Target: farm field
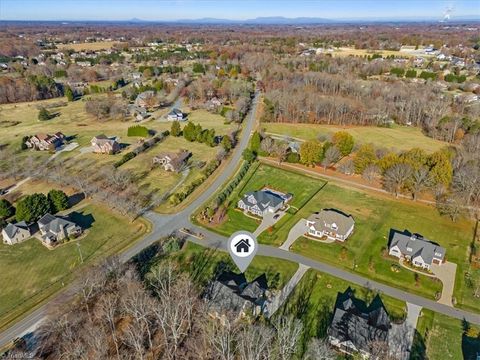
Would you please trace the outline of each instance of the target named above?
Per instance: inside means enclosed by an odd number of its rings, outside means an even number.
[[[24,313],[57,291],[71,280],[73,272],[99,259],[115,253],[131,244],[138,238],[145,233],[148,225],[142,220],[131,221],[114,213],[100,205],[89,203],[87,206],[71,213],[70,217],[86,230],[86,234],[76,241],[72,241],[62,245],[53,250],[49,250],[34,238],[13,246],[0,244],[0,252],[2,259],[0,266],[0,281],[2,288],[0,295],[0,322],[3,326],[20,314]],[[81,263],[77,241],[83,257],[84,263]]]
[[[478,305],[474,304],[473,291],[465,286],[464,272],[468,269],[467,249],[470,244],[474,223],[464,219],[453,222],[439,215],[435,209],[427,205],[404,201],[398,201],[328,184],[320,191],[302,208],[294,215],[285,220],[283,219],[270,231],[260,234],[259,242],[279,246],[287,239],[290,229],[299,221],[314,212],[326,208],[335,208],[353,216],[355,223],[354,234],[344,243],[326,244],[305,238],[298,239],[292,246],[292,250],[309,257],[354,271],[371,278],[433,299],[436,292],[441,290],[441,283],[420,274],[417,283],[413,272],[403,268],[395,269],[391,266],[399,263],[393,258],[385,257],[389,233],[392,228],[401,231],[406,230],[419,233],[447,248],[447,260],[458,264],[454,294],[460,306],[479,312]]]
[[[374,54],[378,54],[384,57],[390,56],[401,57],[421,57],[430,58],[433,56],[420,53],[415,53],[393,50],[383,50],[377,49],[373,50],[369,49],[358,49],[350,47],[338,47],[340,48],[335,48],[333,52],[327,52],[333,56],[370,56]]]
[[[311,337],[325,337],[328,326],[330,325],[334,310],[336,297],[339,292],[343,293],[350,287],[357,298],[366,301],[368,305],[375,297],[376,293],[363,287],[359,287],[346,281],[321,272],[310,269],[298,284],[282,308],[280,308],[278,314],[297,317],[303,322],[305,331],[304,335],[307,339]],[[405,302],[393,298],[386,295],[380,294],[382,300],[392,320],[400,320],[404,318],[406,306]]]
[[[105,50],[110,49],[115,45],[120,43],[113,41],[101,41],[97,42],[78,43],[74,44],[61,44],[57,45],[57,48],[61,50],[64,49],[71,49],[77,52],[80,51],[86,51],[90,50],[94,51],[101,50]]]
[[[433,152],[447,145],[447,143],[430,138],[421,133],[420,129],[413,127],[400,126],[396,125],[392,128],[372,127],[344,127],[327,125],[305,124],[269,123],[262,123],[261,127],[266,129],[266,132],[306,140],[316,139],[320,136],[329,136],[338,131],[348,131],[354,138],[356,143],[362,144],[365,143],[372,143],[376,146],[401,150],[407,150],[416,147],[421,148],[428,152]]]

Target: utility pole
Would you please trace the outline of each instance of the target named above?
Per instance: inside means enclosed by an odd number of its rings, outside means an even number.
[[[80,245],[80,244],[77,240],[77,243],[76,243],[79,253],[81,261],[82,265],[83,263],[83,257]]]

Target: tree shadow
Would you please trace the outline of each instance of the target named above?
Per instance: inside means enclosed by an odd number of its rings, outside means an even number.
[[[69,206],[72,207],[76,205],[85,199],[85,195],[82,193],[76,193],[72,195],[68,198],[68,200]]]
[[[411,347],[409,360],[428,360],[428,358],[426,352],[426,346],[424,337],[416,330],[415,329],[412,345]],[[427,331],[428,333],[428,328]]]
[[[141,251],[131,259],[132,262],[136,267],[141,279],[144,279],[145,275],[149,272],[157,257],[162,251],[162,245],[158,242],[156,242]]]
[[[476,337],[470,337],[466,334],[462,334],[462,349],[463,359],[466,360],[476,360],[479,358],[480,354],[480,338]]]

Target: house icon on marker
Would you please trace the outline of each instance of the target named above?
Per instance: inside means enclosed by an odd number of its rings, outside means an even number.
[[[243,253],[241,252],[247,253],[249,252],[249,248],[252,246],[249,243],[249,239],[241,239],[241,240],[237,242],[234,246],[236,250],[237,253]]]

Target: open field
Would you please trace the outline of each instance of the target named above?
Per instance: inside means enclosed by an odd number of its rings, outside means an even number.
[[[320,189],[323,184],[321,181],[292,172],[282,170],[277,168],[262,164],[258,167],[253,175],[240,191],[240,196],[250,191],[260,190],[264,187],[268,187],[285,193],[291,193],[293,197],[288,204],[295,208],[300,208]]]
[[[39,133],[49,133],[62,132],[79,144],[78,148],[70,152],[64,152],[58,155],[58,159],[67,159],[77,156],[81,159],[91,160],[92,166],[99,167],[112,164],[121,159],[124,154],[137,145],[140,138],[134,137],[127,137],[127,129],[134,124],[133,120],[126,121],[112,120],[97,120],[85,112],[85,101],[67,102],[65,98],[33,102],[4,105],[0,105],[0,144],[9,144],[13,148],[19,149],[22,137]],[[170,190],[181,180],[186,184],[190,183],[200,176],[200,171],[197,167],[190,170],[185,180],[182,175],[164,171],[159,168],[151,170],[152,158],[160,152],[176,152],[180,149],[190,149],[193,154],[192,160],[196,162],[201,161],[207,162],[214,158],[219,148],[195,142],[188,142],[182,137],[175,138],[170,136],[150,149],[121,166],[121,169],[127,169],[132,171],[140,186],[144,186],[146,190],[152,191],[157,190],[164,193]],[[100,134],[119,137],[121,143],[127,146],[122,152],[114,155],[108,155],[87,153],[81,154],[80,149],[89,146],[91,138]],[[219,136],[227,134],[236,129],[238,125],[226,125],[222,116],[209,113],[203,110],[196,110],[190,113],[191,121],[201,124],[203,128],[214,128]],[[172,122],[158,121],[154,116],[142,124],[148,128],[159,132],[170,130]],[[45,160],[52,155],[47,152],[38,152],[27,150],[18,153],[19,158],[33,155]],[[38,111],[42,106],[46,107],[51,113],[56,115],[52,119],[45,121],[38,121]],[[167,211],[171,210],[168,203],[164,203],[158,211]],[[183,121],[182,127],[188,123]],[[101,97],[105,95],[92,95]]]
[[[454,319],[442,314],[436,313],[429,310],[423,309],[417,325],[417,332],[414,344],[418,348],[423,350],[418,351],[418,356],[411,358],[411,360],[436,359],[458,359],[475,360],[477,352],[480,352],[480,338],[475,338],[474,334],[479,334],[480,328],[471,325],[471,336],[463,336],[464,326],[460,320]]]
[[[407,230],[419,233],[447,248],[447,259],[458,264],[455,291],[455,295],[459,303],[473,310],[478,311],[471,289],[466,288],[463,274],[468,266],[467,251],[473,231],[473,222],[463,219],[453,222],[439,215],[435,209],[429,206],[406,201],[398,201],[328,184],[319,192],[296,214],[286,220],[282,219],[271,231],[260,235],[259,241],[278,246],[285,241],[291,228],[299,221],[314,212],[326,208],[334,208],[352,215],[355,221],[355,231],[345,243],[326,244],[305,238],[298,239],[292,246],[292,250],[309,257],[354,271],[371,278],[432,298],[436,292],[441,290],[441,283],[421,275],[417,285],[414,279],[414,272],[401,268],[395,273],[390,267],[398,262],[393,258],[385,257],[384,252],[387,247],[390,229]]]
[[[71,213],[71,218],[86,230],[86,234],[77,240],[61,245],[53,250],[49,250],[34,238],[13,246],[0,244],[0,281],[2,288],[0,295],[0,324],[5,325],[17,316],[24,313],[60,289],[71,280],[73,273],[85,265],[117,252],[132,243],[140,236],[145,233],[147,224],[142,220],[138,220],[132,223],[127,219],[114,213],[100,205],[91,203],[85,207]],[[84,264],[81,264],[78,243],[84,260]]]
[[[310,269],[304,276],[288,299],[284,306],[280,308],[278,314],[292,315],[297,317],[303,321],[305,332],[303,341],[307,341],[310,337],[325,337],[327,329],[330,324],[334,309],[336,297],[339,292],[344,292],[349,287],[353,289],[356,297],[369,303],[371,302],[376,294],[370,290],[355,285],[336,277]],[[386,295],[380,295],[392,320],[401,320],[405,315],[405,310],[406,306],[404,302],[390,297]]]
[[[113,41],[102,41],[98,42],[79,43],[73,44],[63,44],[57,45],[57,48],[61,50],[64,49],[71,49],[78,52],[79,51],[84,51],[93,50],[91,51],[104,50],[110,49],[116,44],[120,44],[120,43]]]
[[[327,125],[305,124],[269,123],[262,123],[261,127],[266,129],[267,132],[280,135],[284,135],[305,140],[317,139],[320,136],[330,136],[334,133],[341,130],[349,132],[354,138],[356,143],[372,143],[376,146],[401,150],[407,150],[416,147],[421,148],[428,152],[433,152],[447,145],[447,143],[430,138],[422,134],[421,130],[415,127],[397,126],[390,128],[366,126],[367,127],[344,127]]]
[[[173,260],[177,262],[181,269],[189,272],[197,282],[204,284],[213,278],[216,270],[221,263],[225,266],[235,272],[239,272],[228,254],[224,252],[219,252],[212,249],[206,249],[202,246],[191,243],[187,243],[181,251],[173,255]],[[281,289],[291,278],[298,268],[298,264],[283,260],[261,256],[256,256],[245,273],[247,280],[251,281],[256,277],[264,273],[266,274],[269,285],[272,288]]]
[[[434,56],[428,55],[420,53],[418,54],[394,50],[383,50],[377,49],[379,50],[363,49],[357,49],[350,47],[338,47],[340,48],[335,48],[333,52],[327,52],[328,54],[332,54],[332,56],[370,56],[374,54],[378,54],[384,57],[390,56],[401,57],[421,57],[430,58]]]

